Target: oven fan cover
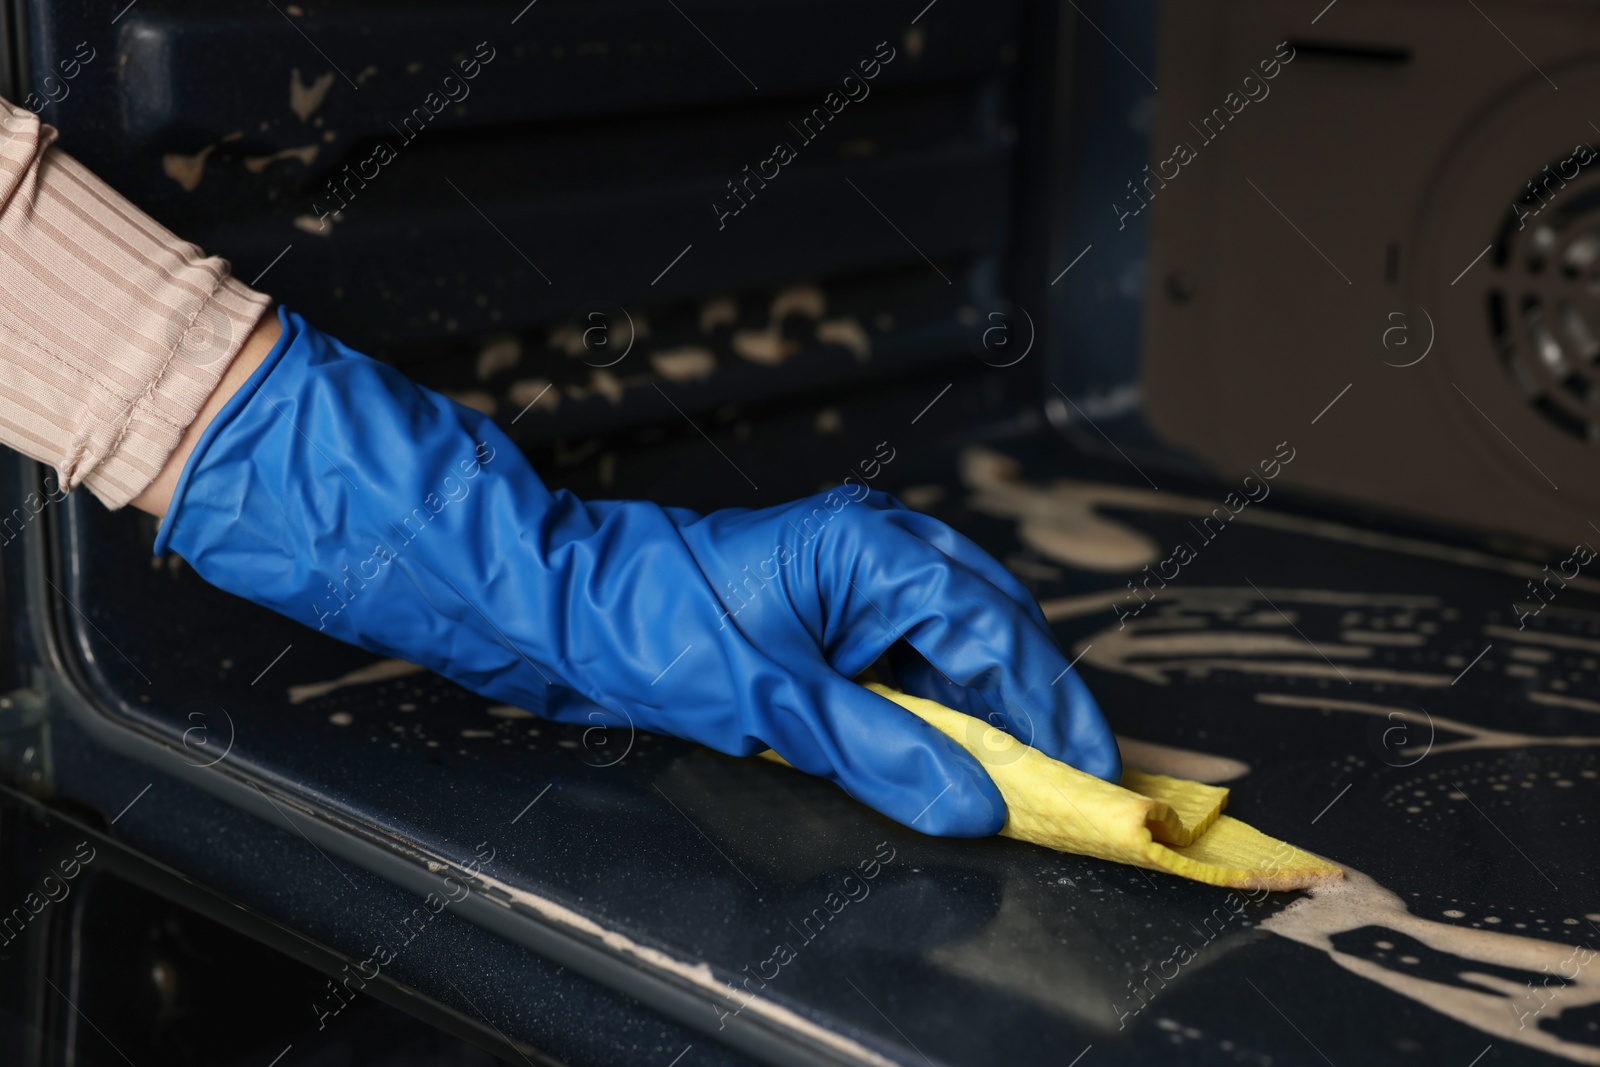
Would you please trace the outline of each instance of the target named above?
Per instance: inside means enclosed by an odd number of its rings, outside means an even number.
[[[1452,428],[1449,447],[1459,450],[1460,488],[1476,486],[1478,521],[1487,526],[1536,528],[1547,538],[1564,542],[1600,521],[1600,251],[1600,131],[1587,120],[1582,103],[1600,93],[1600,63],[1588,60],[1548,68],[1560,91],[1535,74],[1499,95],[1466,121],[1420,189],[1416,301],[1439,314],[1440,343],[1430,370],[1432,396]]]
[[[1568,156],[1548,164],[1528,179],[1536,191],[1510,210],[1490,254],[1496,268],[1486,289],[1487,328],[1506,370],[1525,403],[1560,432],[1592,446],[1600,446],[1600,175],[1574,174],[1570,183],[1560,177],[1573,172],[1577,161]]]

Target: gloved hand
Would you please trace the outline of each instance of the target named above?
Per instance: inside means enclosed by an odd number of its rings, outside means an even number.
[[[1114,781],[1121,774],[1117,750],[1095,703],[1055,646],[1036,603],[992,558],[943,524],[862,486],[762,510],[731,509],[704,515],[643,502],[585,502],[545,487],[516,447],[488,417],[451,401],[280,311],[284,333],[263,364],[211,422],[184,468],[154,549],[176,551],[210,582],[354,644],[427,667],[487,697],[576,722],[594,703],[648,730],[671,734],[738,756],[773,748],[798,769],[833,780],[858,799],[924,832],[968,837],[996,833],[1005,820],[1005,803],[981,766],[949,738],[850,680],[902,639],[921,655],[900,654],[901,684],[1000,726],[1058,759]]]

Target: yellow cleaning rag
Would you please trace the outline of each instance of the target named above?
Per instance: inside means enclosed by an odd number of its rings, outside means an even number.
[[[1340,867],[1263,834],[1243,822],[1221,814],[1230,792],[1225,788],[1128,769],[1119,787],[1051,758],[1002,731],[985,725],[976,730],[974,718],[936,703],[869,682],[868,688],[918,716],[969,751],[987,770],[1008,806],[1008,818],[1000,834],[1056,849],[1165,872],[1212,885],[1242,889],[1294,890],[1342,879]]]

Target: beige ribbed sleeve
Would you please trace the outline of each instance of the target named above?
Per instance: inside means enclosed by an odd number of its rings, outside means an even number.
[[[0,442],[56,468],[66,489],[83,484],[110,508],[122,507],[151,484],[262,315],[269,300],[231,277],[227,263],[180,239],[115,192],[53,143],[58,132],[31,112],[0,99]]]

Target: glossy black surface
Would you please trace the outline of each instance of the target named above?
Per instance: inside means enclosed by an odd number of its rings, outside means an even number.
[[[1223,484],[1141,491],[1137,474],[1065,455],[1038,433],[1003,442],[1030,474],[1020,486],[1035,503],[1049,477],[1073,470],[1124,494],[1097,515],[1162,547],[1188,541],[1196,556],[1125,630],[1109,602],[1130,576],[1075,569],[1026,547],[1002,505],[977,509],[958,472],[959,444],[908,422],[926,399],[909,388],[902,409],[841,406],[844,436],[819,435],[810,416],[769,420],[738,458],[771,495],[787,492],[777,440],[804,441],[818,464],[872,437],[906,442],[889,470],[893,488],[968,533],[1031,582],[1119,734],[1248,763],[1249,773],[1230,782],[1232,815],[1367,874],[1434,927],[1404,932],[1379,910],[1331,938],[1340,958],[1260,928],[1298,895],[1277,893],[1230,916],[1226,891],[1007,840],[939,841],[897,827],[824,783],[766,763],[730,759],[669,739],[492,715],[484,701],[422,674],[291,700],[291,687],[330,680],[372,660],[208,588],[181,564],[144,561],[141,520],[73,502],[69,536],[94,541],[67,591],[95,624],[76,632],[118,714],[181,738],[196,723],[234,733],[225,763],[388,840],[460,864],[481,847],[494,849],[485,872],[680,960],[709,962],[721,981],[765,969],[765,996],[895,1061],[988,1064],[1069,1060],[1091,1044],[1095,1062],[1458,1062],[1533,1062],[1550,1058],[1495,1030],[1521,1009],[1526,1026],[1567,1041],[1574,1060],[1600,1056],[1587,971],[1552,1001],[1515,991],[1547,977],[1500,943],[1457,955],[1452,931],[1486,930],[1575,947],[1597,941],[1595,724],[1600,611],[1590,579],[1578,577],[1519,632],[1513,603],[1525,599],[1528,564],[1296,516],[1277,499],[1251,505],[1209,542],[1194,524],[1234,488]],[[703,440],[644,450],[619,466],[619,496],[652,484],[676,503],[719,494]],[[829,915],[823,902],[869,859],[891,854],[855,901]],[[1452,990],[1474,993],[1470,1025],[1429,1008]],[[407,979],[449,1001],[448,972],[428,964]],[[228,889],[270,911],[268,885],[246,877]],[[971,380],[944,416],[981,403],[981,380]],[[1408,997],[1377,982],[1398,974],[1426,979]],[[140,804],[145,818],[183,818],[153,795]],[[659,470],[696,471],[697,482],[664,489]],[[707,1029],[741,1002],[705,1001]],[[334,859],[280,879],[328,879]],[[219,755],[190,734],[196,761]],[[478,989],[505,980],[486,964]],[[1174,968],[1180,943],[1199,958]]]

